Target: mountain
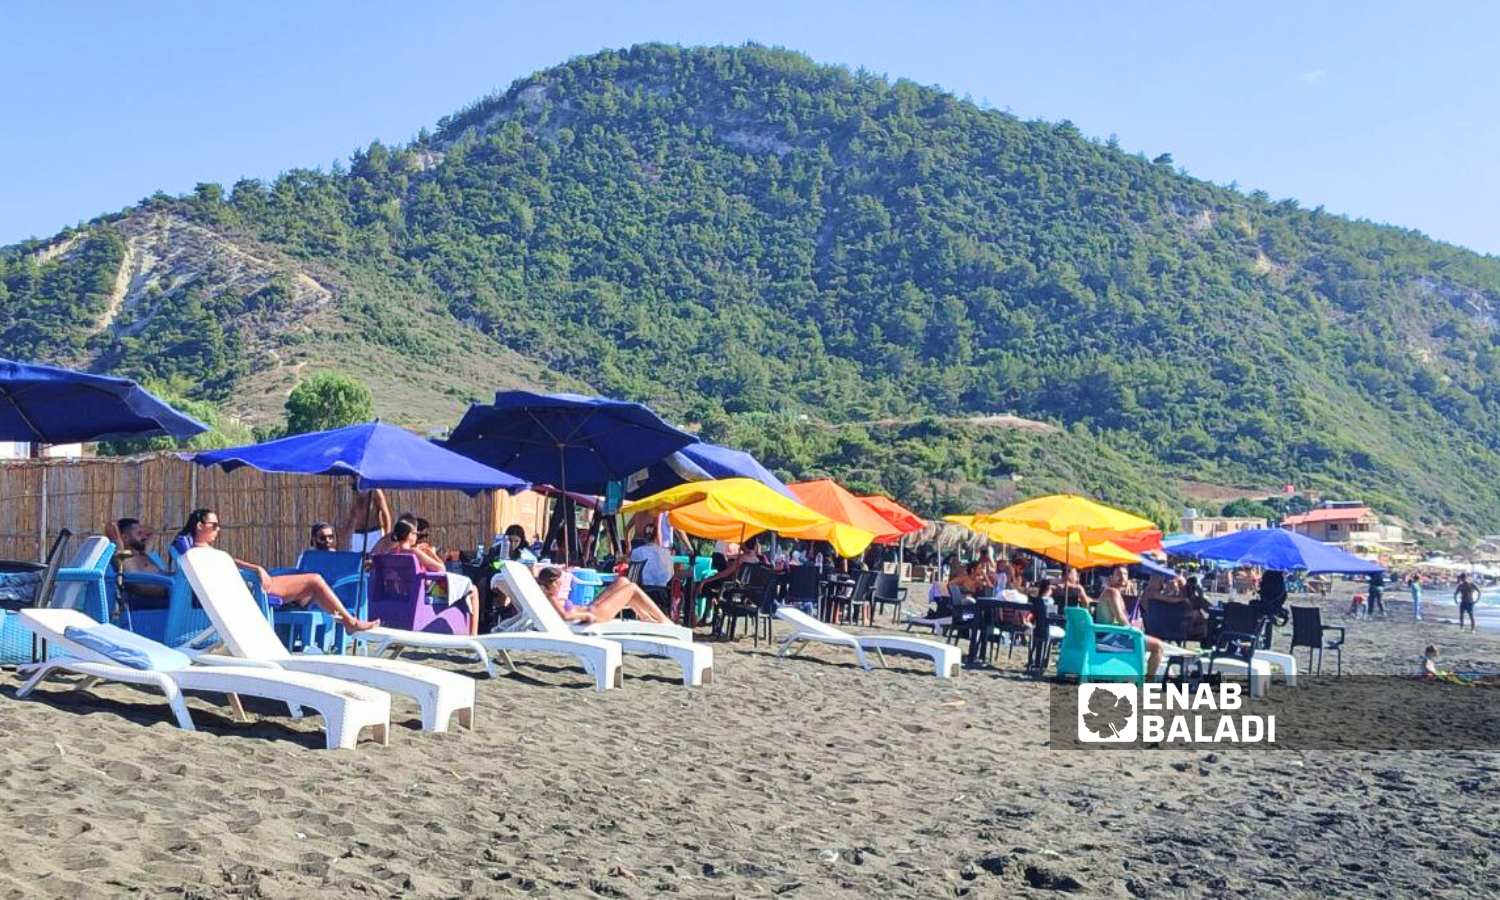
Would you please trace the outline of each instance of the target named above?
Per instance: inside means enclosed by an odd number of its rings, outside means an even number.
[[[8,356],[55,360],[146,377],[255,422],[273,419],[299,372],[338,367],[370,383],[383,417],[424,426],[451,426],[465,402],[509,385],[582,388],[643,400],[798,475],[828,472],[862,487],[887,489],[933,513],[1039,487],[1077,486],[1166,518],[1202,485],[1226,495],[1288,484],[1361,498],[1415,526],[1500,529],[1500,261],[1403,231],[1192,179],[1171,165],[1085,138],[1071,123],[1025,122],[920,85],[813,63],[802,55],[759,47],[690,49],[650,45],[585,57],[534,75],[442,121],[405,147],[372,144],[332,171],[294,170],[270,183],[202,184],[187,197],[156,196],[52,238],[0,250],[0,343]]]

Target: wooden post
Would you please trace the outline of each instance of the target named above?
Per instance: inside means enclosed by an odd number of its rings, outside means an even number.
[[[37,468],[41,478],[39,491],[40,499],[38,513],[38,561],[46,562],[48,520],[47,507],[48,503],[47,480],[47,473],[45,462],[41,462]]]

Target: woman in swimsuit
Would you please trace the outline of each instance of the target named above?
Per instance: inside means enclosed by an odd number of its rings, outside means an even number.
[[[348,632],[364,631],[379,625],[379,620],[367,621],[356,618],[344,606],[322,577],[315,573],[288,574],[272,576],[261,566],[235,558],[234,563],[239,567],[256,573],[266,594],[279,596],[287,603],[304,608],[313,603],[337,618]],[[195,547],[212,547],[220,535],[221,524],[215,510],[205,508],[192,511],[186,523],[172,545],[182,552]]]
[[[612,621],[628,607],[641,622],[670,623],[670,619],[661,610],[641,589],[627,579],[620,577],[604,588],[589,606],[574,606],[562,589],[563,582],[561,569],[549,566],[537,574],[537,581],[544,594],[564,620],[571,623],[597,624]]]

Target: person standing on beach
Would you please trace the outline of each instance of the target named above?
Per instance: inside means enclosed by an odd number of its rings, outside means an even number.
[[[1385,612],[1383,605],[1383,588],[1385,580],[1384,571],[1377,571],[1369,576],[1369,589],[1366,610],[1366,618],[1372,618],[1378,613],[1384,618]]]
[[[342,522],[342,534],[346,543],[346,549],[353,552],[373,552],[376,546],[390,531],[393,525],[390,510],[382,490],[361,491],[352,485],[353,501]]]
[[[1422,621],[1422,584],[1420,574],[1413,572],[1407,579],[1407,585],[1411,596],[1414,621]]]
[[[1454,593],[1459,605],[1459,625],[1462,630],[1465,614],[1470,619],[1471,632],[1477,630],[1474,611],[1480,594],[1480,588],[1472,579],[1470,575],[1466,573],[1459,576],[1459,581]]]

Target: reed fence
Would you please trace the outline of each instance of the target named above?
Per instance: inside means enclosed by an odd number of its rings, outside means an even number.
[[[270,474],[243,467],[231,473],[201,468],[168,453],[126,458],[49,459],[8,461],[0,465],[0,558],[23,560],[40,559],[61,527],[79,535],[102,533],[107,523],[126,516],[140,519],[158,532],[162,551],[194,507],[213,507],[225,525],[218,545],[240,558],[268,566],[291,565],[308,542],[310,525],[321,520],[338,525],[353,496],[348,479]],[[532,492],[513,496],[498,492],[471,498],[455,491],[386,491],[393,515],[410,510],[432,522],[434,545],[449,549],[472,549],[516,521],[532,535],[543,529],[544,501]]]

